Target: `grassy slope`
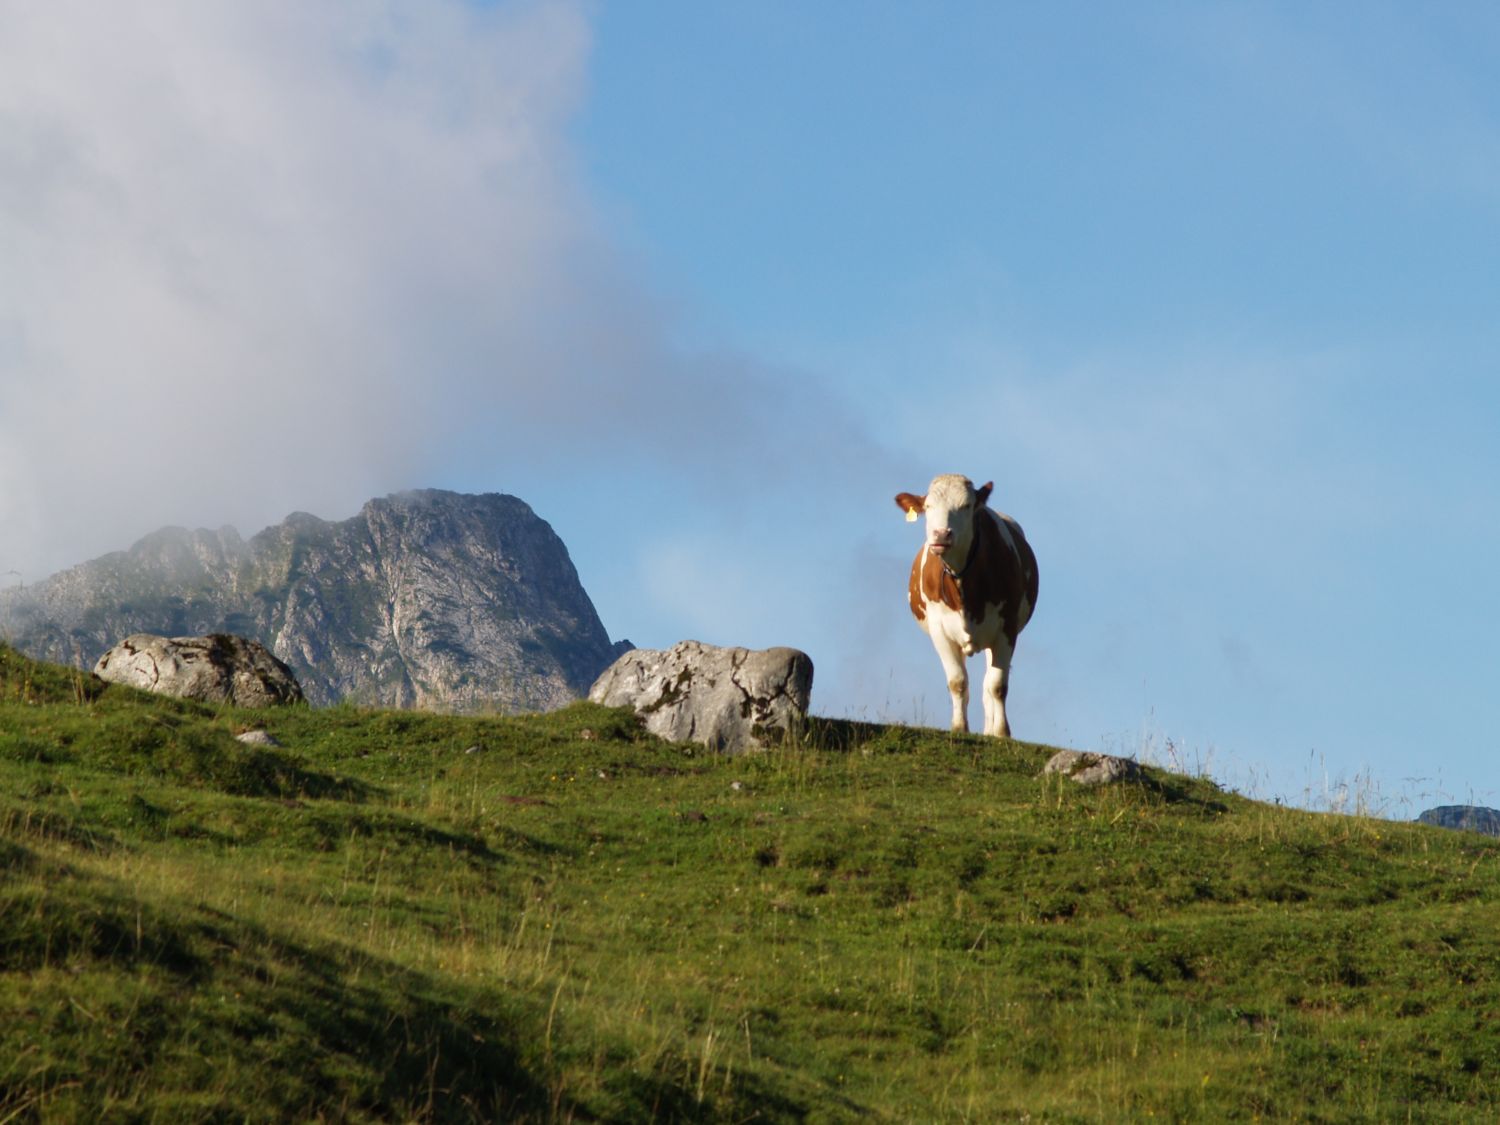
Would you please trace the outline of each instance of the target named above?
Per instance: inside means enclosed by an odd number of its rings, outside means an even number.
[[[830,724],[805,748],[736,759],[691,754],[641,735],[623,714],[582,705],[551,716],[502,720],[340,709],[246,713],[160,700],[26,661],[0,647],[0,1074],[0,1120],[1026,1120],[1481,1120],[1500,1115],[1500,842],[1412,825],[1294,812],[1224,794],[1205,781],[1155,774],[1148,785],[1089,792],[1038,775],[1047,749],[902,729]],[[247,749],[231,735],[249,725],[269,727],[286,749]]]

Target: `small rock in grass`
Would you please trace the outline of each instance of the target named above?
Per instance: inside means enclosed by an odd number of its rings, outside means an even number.
[[[237,741],[249,745],[254,745],[270,747],[281,747],[282,743],[263,729],[258,729],[244,732],[235,736]]]
[[[1133,760],[1112,755],[1071,750],[1063,750],[1054,755],[1044,767],[1043,774],[1061,773],[1081,785],[1096,785],[1140,778],[1141,767]]]

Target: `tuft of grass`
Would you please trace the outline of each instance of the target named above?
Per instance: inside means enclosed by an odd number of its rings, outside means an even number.
[[[248,712],[165,700],[34,663],[0,646],[0,1011],[0,1120],[757,1121],[1485,1120],[1500,1112],[1500,841],[1416,825],[1279,808],[1219,790],[1210,780],[1148,769],[1143,783],[1091,791],[1040,773],[1050,748],[898,727],[818,719],[781,750],[727,758],[647,737],[629,713],[587,705],[525,718],[454,717],[345,707]],[[283,748],[244,747],[233,734],[266,728]]]

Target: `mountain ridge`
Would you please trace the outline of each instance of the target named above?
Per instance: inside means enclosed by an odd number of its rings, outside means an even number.
[[[466,494],[426,488],[372,499],[348,520],[328,521],[300,511],[246,539],[234,528],[159,528],[129,547],[74,566],[30,586],[0,592],[0,635],[32,657],[85,668],[122,637],[142,631],[172,636],[228,632],[258,640],[292,667],[312,703],[324,705],[345,699],[371,705],[462,712],[548,710],[577,699],[630,642],[611,642],[559,536],[523,500],[502,493]]]

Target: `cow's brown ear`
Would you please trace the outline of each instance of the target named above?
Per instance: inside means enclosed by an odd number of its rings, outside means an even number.
[[[976,491],[976,507],[984,507],[987,503],[988,499],[992,492],[993,488],[993,482],[988,482]]]
[[[909,519],[914,519],[924,511],[925,497],[914,495],[910,493],[902,492],[895,497],[896,504],[906,512]]]

